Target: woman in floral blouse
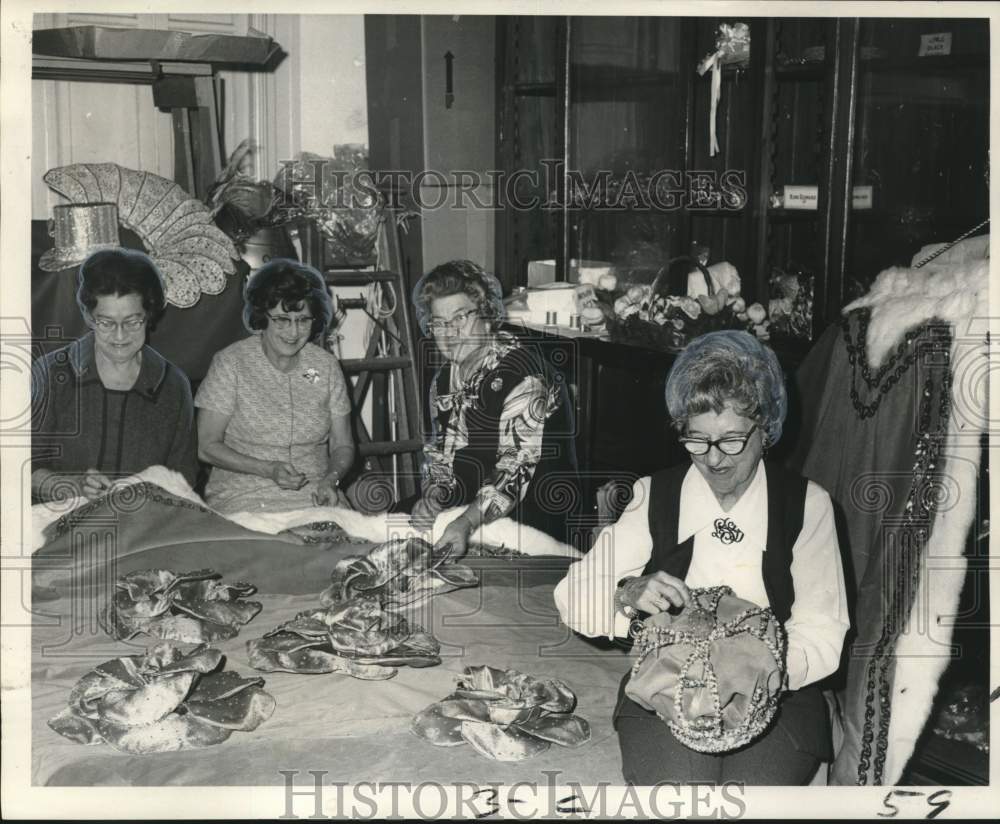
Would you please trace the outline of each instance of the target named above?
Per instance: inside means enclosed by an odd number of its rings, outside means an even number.
[[[432,381],[429,394],[430,438],[426,445],[421,497],[412,510],[413,524],[427,527],[444,507],[465,506],[463,514],[449,525],[438,544],[451,544],[459,553],[464,552],[470,533],[480,525],[505,516],[537,528],[561,540],[567,540],[568,512],[578,491],[572,413],[565,384],[535,351],[495,326],[503,316],[501,288],[496,278],[471,261],[451,261],[437,267],[418,282],[413,295],[420,328],[431,335],[445,362]]]

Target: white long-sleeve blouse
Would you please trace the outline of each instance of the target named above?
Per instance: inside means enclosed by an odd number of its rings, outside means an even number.
[[[820,680],[837,669],[849,621],[845,586],[831,500],[825,489],[810,481],[807,488],[802,528],[793,548],[791,568],[795,597],[789,618],[784,624],[788,640],[787,668],[789,689],[797,689]],[[698,469],[692,464],[682,481],[677,539],[679,543],[694,535],[692,560],[684,581],[690,588],[729,585],[737,596],[761,606],[769,606],[762,575],[762,555],[766,548],[768,521],[768,493],[765,467],[761,461],[748,489],[732,509],[724,511]],[[641,574],[654,548],[648,520],[651,477],[640,478],[633,486],[633,499],[617,522],[602,529],[588,555],[570,567],[566,577],[555,587],[554,598],[562,619],[570,628],[586,636],[626,637],[629,620],[615,608],[614,594],[619,579]],[[734,529],[743,534],[739,541],[733,541]]]

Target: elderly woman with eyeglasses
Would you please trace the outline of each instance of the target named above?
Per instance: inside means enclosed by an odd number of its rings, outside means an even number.
[[[291,260],[275,259],[250,276],[244,292],[244,324],[254,334],[217,352],[197,392],[199,456],[213,467],[205,490],[206,503],[221,513],[286,511],[313,505],[349,506],[339,484],[353,464],[355,451],[351,430],[348,388],[338,359],[321,346],[332,319],[332,304],[323,278],[315,269]]]
[[[627,675],[614,713],[626,781],[643,785],[664,781],[737,781],[753,784],[793,785],[807,783],[822,761],[832,757],[827,709],[816,683],[837,670],[849,624],[843,575],[831,501],[823,488],[762,459],[780,436],[787,406],[783,375],[774,353],[750,334],[726,331],[697,337],[678,357],[666,382],[667,411],[692,462],[636,481],[632,501],[618,521],[599,534],[588,556],[573,565],[555,590],[555,602],[566,625],[586,636],[627,637],[632,618],[683,609],[691,600],[690,589],[729,585],[737,597],[771,609],[787,631],[786,686],[776,720],[764,736],[733,752],[709,755],[685,748],[656,715],[639,706],[624,693]]]
[[[77,301],[91,332],[36,361],[32,370],[32,490],[35,500],[52,500],[74,495],[96,498],[116,479],[140,472],[152,465],[161,465],[181,473],[193,486],[197,472],[194,416],[188,377],[146,343],[147,333],[166,309],[162,277],[151,260],[141,252],[119,248],[102,250],[88,257],[79,269]]]
[[[414,302],[421,329],[430,334],[445,362],[431,382],[429,404],[431,432],[424,451],[422,495],[412,510],[411,522],[425,529],[445,507],[465,507],[437,541],[439,546],[450,544],[457,553],[464,553],[470,533],[480,525],[505,516],[535,527],[560,540],[566,540],[568,515],[564,492],[575,485],[577,471],[571,409],[565,384],[534,350],[522,344],[513,336],[496,328],[503,315],[501,288],[497,279],[474,262],[458,260],[442,264],[423,277],[414,289]]]

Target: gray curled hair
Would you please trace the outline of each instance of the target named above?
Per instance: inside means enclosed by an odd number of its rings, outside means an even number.
[[[677,358],[667,378],[665,391],[667,408],[675,429],[682,432],[690,417],[710,411],[721,413],[728,403],[737,413],[755,421],[767,435],[767,445],[774,445],[780,438],[787,411],[787,395],[783,373],[775,353],[753,335],[746,332],[728,330],[709,333],[693,339]]]
[[[496,277],[474,262],[467,260],[455,260],[441,264],[422,277],[413,289],[413,304],[415,308],[417,321],[424,334],[428,334],[431,317],[431,303],[436,299],[465,293],[476,305],[482,318],[494,325],[505,317],[501,286]]]

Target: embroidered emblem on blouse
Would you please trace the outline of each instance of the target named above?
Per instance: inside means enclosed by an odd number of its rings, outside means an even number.
[[[303,377],[307,379],[310,383],[314,384],[318,382],[320,378],[320,375],[317,369],[313,368],[309,368],[303,373]]]
[[[711,532],[711,536],[717,538],[725,545],[742,541],[744,534],[737,526],[732,519],[718,518],[714,521],[715,531]]]

